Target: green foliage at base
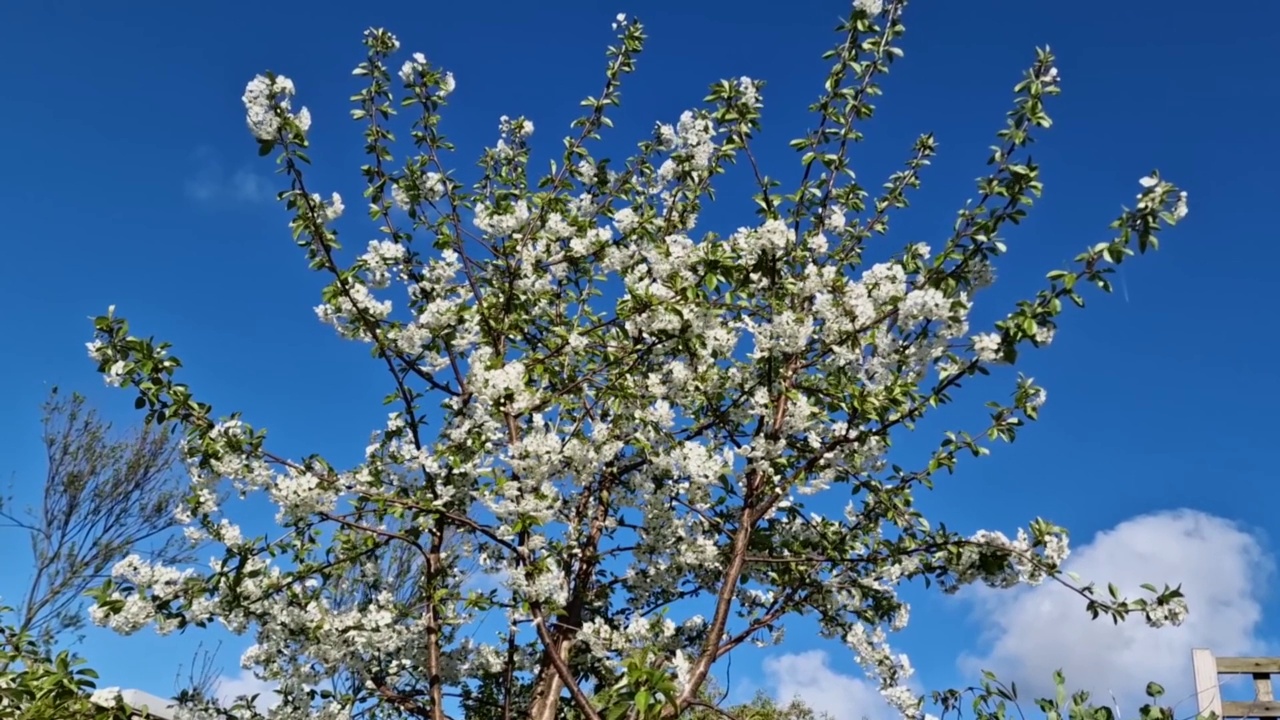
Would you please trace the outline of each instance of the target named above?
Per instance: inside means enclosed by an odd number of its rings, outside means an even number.
[[[84,660],[67,650],[53,653],[41,645],[32,634],[0,622],[0,718],[16,720],[130,720],[132,713],[119,701],[112,707],[104,707],[91,699],[96,686],[97,673],[85,666]],[[0,607],[0,619],[9,609]]]

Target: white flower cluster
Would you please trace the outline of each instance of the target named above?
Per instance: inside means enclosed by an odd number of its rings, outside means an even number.
[[[399,77],[406,87],[415,88],[423,78],[423,74],[429,69],[428,60],[422,52],[415,52],[402,65],[398,73]],[[438,83],[434,95],[441,99],[452,93],[456,88],[456,81],[452,72],[446,72],[439,76]],[[357,69],[356,74],[362,74],[361,70]]]
[[[246,110],[246,122],[251,132],[257,140],[268,141],[277,140],[285,118],[289,119],[304,133],[308,131],[311,125],[311,116],[309,110],[304,106],[296,114],[292,112],[291,99],[296,93],[293,82],[285,76],[277,76],[270,78],[259,74],[247,84],[242,100]]]
[[[500,133],[506,136],[523,140],[531,137],[534,131],[534,127],[533,122],[523,117],[512,120],[509,116],[503,115],[499,119]]]
[[[316,306],[315,313],[321,321],[334,327],[345,336],[353,337],[365,337],[366,331],[363,326],[363,319],[377,321],[386,318],[392,312],[392,302],[388,300],[380,300],[375,297],[367,285],[352,283],[332,302]]]
[[[409,174],[392,183],[391,190],[393,201],[400,210],[408,211],[410,207],[420,202],[434,203],[439,200],[445,195],[446,187],[444,178],[441,174],[434,172]]]
[[[863,625],[854,625],[844,637],[844,641],[852,650],[855,657],[870,679],[879,684],[882,697],[906,718],[918,718],[922,716],[923,698],[906,686],[906,682],[915,672],[905,654],[894,654],[889,647],[884,630],[878,627],[870,629]]]
[[[704,172],[710,168],[716,149],[715,139],[719,131],[712,120],[704,114],[699,114],[692,111],[684,111],[675,126],[667,124],[658,124],[656,131],[659,147],[672,153],[672,157],[667,160],[660,166],[658,175],[662,182],[671,182],[676,180],[680,171]]]
[[[965,547],[959,563],[951,568],[959,585],[980,581],[992,587],[1006,588],[1021,584],[1036,585],[1044,581],[1050,572],[1056,571],[1070,554],[1067,536],[1060,534],[1049,535],[1042,539],[1043,553],[1037,553],[1036,544],[1025,530],[1020,529],[1013,540],[1000,532],[981,530],[970,537],[971,545]],[[992,572],[987,565],[980,562],[982,555],[989,547],[1003,552],[1007,560]]]
[[[127,364],[122,360],[114,360],[108,364],[107,369],[103,376],[105,384],[111,387],[118,387],[122,384]],[[110,351],[106,343],[100,340],[95,340],[86,344],[89,356],[96,361],[101,361],[105,359]]]
[[[1150,603],[1144,610],[1144,617],[1150,627],[1159,628],[1167,625],[1178,626],[1184,622],[1188,615],[1189,609],[1185,600],[1180,597],[1166,603]]]
[[[412,54],[410,59],[404,62],[399,72],[399,76],[402,81],[407,84],[413,83],[417,77],[419,73],[427,67],[427,60],[424,54],[420,52],[416,52]]]
[[[126,594],[116,591],[112,598],[123,603],[118,611],[108,614],[102,606],[96,605],[90,608],[90,617],[96,624],[105,625],[122,634],[130,634],[153,622],[160,634],[167,634],[177,628],[177,623],[174,619],[160,617],[155,609],[157,604],[176,599],[183,590],[184,582],[196,575],[193,569],[183,571],[149,562],[134,553],[119,562],[112,569],[112,577],[145,591]]]
[[[392,278],[392,272],[400,267],[407,260],[408,252],[404,245],[390,240],[371,240],[368,244],[366,252],[360,256],[360,262],[364,268],[368,285],[374,288],[384,288],[389,285]]]
[[[482,231],[494,236],[505,236],[513,234],[525,227],[531,216],[528,204],[521,200],[514,203],[508,210],[502,211],[485,204],[478,205],[475,209],[474,225]]]
[[[1185,218],[1188,213],[1188,195],[1186,191],[1179,191],[1172,211],[1172,215],[1175,221]],[[1139,182],[1142,187],[1145,191],[1159,190],[1161,186],[1162,182],[1156,175],[1142,177]],[[1138,200],[1147,200],[1150,196],[1147,191],[1138,196]],[[1170,187],[1166,182],[1164,187]]]

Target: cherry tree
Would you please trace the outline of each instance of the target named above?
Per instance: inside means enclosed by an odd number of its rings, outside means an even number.
[[[351,117],[363,127],[365,203],[377,236],[356,255],[339,244],[345,200],[314,186],[308,173],[311,114],[286,75],[260,74],[244,90],[247,123],[262,156],[274,156],[289,187],[279,194],[308,267],[329,279],[315,314],[345,339],[364,344],[386,373],[388,416],[354,467],[336,467],[321,454],[292,459],[272,451],[266,431],[236,413],[218,414],[178,377],[181,363],[166,343],[135,335],[114,308],[97,319],[89,351],[110,384],[133,388],[148,418],[180,425],[192,483],[181,515],[191,537],[222,549],[212,566],[170,566],[130,557],[97,592],[93,619],[126,634],[153,625],[160,633],[216,623],[255,639],[242,664],[279,688],[272,718],[664,718],[715,711],[705,691],[718,664],[747,647],[780,643],[789,622],[805,615],[845,645],[904,717],[922,717],[925,700],[907,686],[912,666],[888,641],[910,621],[899,588],[916,581],[950,592],[974,583],[1003,588],[1052,581],[1081,596],[1082,612],[1161,625],[1180,622],[1187,609],[1178,588],[1146,586],[1150,596],[1129,599],[1079,584],[1060,569],[1069,551],[1066,530],[1040,518],[1015,533],[958,534],[916,508],[917,494],[1037,419],[1046,391],[1021,373],[983,426],[946,433],[917,466],[891,460],[891,439],[958,395],[964,382],[1052,343],[1060,313],[1079,305],[1126,259],[1157,247],[1158,233],[1186,216],[1187,196],[1155,171],[1137,180],[1137,199],[1111,223],[1113,239],[1089,247],[990,327],[971,327],[970,315],[1007,246],[1001,235],[1023,218],[1043,187],[1027,148],[1051,123],[1046,104],[1061,90],[1053,55],[1045,47],[1022,77],[976,193],[938,244],[888,245],[889,220],[906,206],[938,147],[932,134],[917,138],[903,166],[878,187],[863,186],[850,163],[884,76],[902,55],[904,0],[856,0],[837,29],[811,130],[791,142],[799,165],[789,181],[766,177],[754,149],[767,89],[747,76],[713,83],[703,104],[655,128],[624,163],[597,156],[647,36],[637,18],[617,16],[604,81],[545,172],[532,166],[534,125],[527,117],[503,118],[473,183],[459,179],[442,116],[456,79],[382,29],[367,30]],[[755,178],[756,217],[721,233],[698,226],[716,179],[735,164]],[[251,538],[237,524],[237,499],[255,494],[275,502],[279,531]],[[226,712],[240,718],[259,714],[249,698]]]

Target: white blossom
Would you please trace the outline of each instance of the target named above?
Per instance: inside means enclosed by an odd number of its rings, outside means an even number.
[[[285,76],[277,76],[270,78],[259,74],[247,84],[242,100],[246,110],[246,122],[251,132],[258,140],[269,141],[278,139],[284,118],[292,119],[304,133],[311,127],[311,114],[305,106],[295,115],[291,113],[291,99],[296,92],[293,82]]]
[[[974,351],[981,362],[990,363],[995,363],[1000,361],[1002,357],[1002,344],[1000,335],[996,333],[984,333],[974,336],[972,339]]]

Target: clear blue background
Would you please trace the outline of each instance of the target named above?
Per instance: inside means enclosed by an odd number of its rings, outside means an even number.
[[[239,100],[247,79],[267,68],[292,77],[315,118],[312,189],[347,197],[346,243],[359,248],[373,235],[359,219],[359,128],[345,118],[363,28],[384,25],[459,79],[444,129],[462,149],[453,165],[466,168],[496,136],[497,116],[525,114],[537,124],[534,144],[555,150],[582,97],[599,92],[610,21],[619,10],[640,15],[651,36],[610,137],[617,157],[652,127],[699,103],[709,82],[745,74],[768,81],[761,153],[771,175],[797,178],[795,158],[784,144],[808,126],[803,108],[817,97],[841,1],[788,3],[564,0],[545,3],[174,3],[8,2],[0,10],[0,83],[6,95],[0,122],[1,273],[0,284],[0,471],[14,479],[19,498],[31,498],[43,473],[38,408],[50,384],[88,392],[114,419],[132,420],[131,395],[103,388],[83,350],[92,316],[114,303],[141,333],[169,340],[188,367],[183,378],[220,413],[241,410],[288,455],[320,450],[339,462],[356,460],[383,415],[381,377],[362,346],[341,341],[313,318],[322,279],[310,273],[288,236],[270,161],[257,159]],[[1040,286],[1044,273],[1106,236],[1106,224],[1137,191],[1136,179],[1156,167],[1191,193],[1191,214],[1155,255],[1125,266],[1113,297],[1092,296],[1089,311],[1069,314],[1053,347],[1032,357],[1026,369],[1050,389],[1044,419],[1017,442],[948,482],[928,503],[959,527],[1013,527],[1040,513],[1069,526],[1080,539],[1141,512],[1187,506],[1265,528],[1275,513],[1275,273],[1280,256],[1275,229],[1280,4],[1256,0],[1219,7],[1185,0],[1067,3],[916,2],[907,13],[906,59],[896,64],[853,165],[871,189],[904,160],[917,133],[936,131],[942,149],[910,211],[894,218],[892,248],[915,240],[941,245],[958,205],[968,198],[1035,44],[1053,45],[1065,91],[1050,107],[1056,126],[1033,147],[1048,191],[1028,222],[1008,235],[1012,251],[981,311],[988,320]],[[198,638],[161,639],[146,631],[131,639],[92,633],[85,647],[106,681],[165,694]],[[917,611],[918,647],[943,649],[912,656],[929,687],[955,682],[954,654],[971,643],[952,611],[940,604],[932,616]],[[703,227],[726,231],[750,222],[746,177],[736,173],[719,186],[725,199],[707,213]],[[21,552],[0,554],[0,594],[19,586],[26,568]],[[1006,391],[998,382],[961,395],[970,409]],[[231,642],[220,657],[232,672],[241,646]]]

